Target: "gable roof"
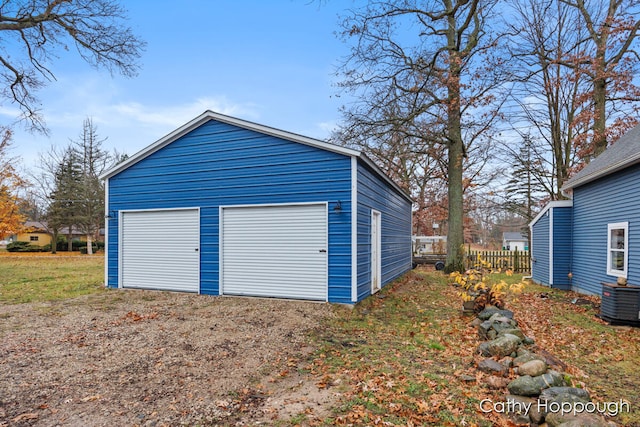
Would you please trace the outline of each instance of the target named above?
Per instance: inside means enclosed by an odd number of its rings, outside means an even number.
[[[517,232],[503,232],[503,240],[508,241],[527,241],[528,239],[521,234],[523,233]]]
[[[378,175],[411,203],[411,197],[392,180],[380,170],[378,166],[362,152],[301,135],[252,122],[207,110],[197,117],[158,140],[102,174],[99,179],[108,179],[175,141],[211,120],[213,120],[246,129],[324,150],[362,159]]]
[[[531,227],[543,217],[551,208],[560,207],[573,207],[573,200],[560,200],[558,201],[551,201],[533,218],[529,224],[529,227]]]
[[[631,166],[640,162],[640,125],[638,125],[619,138],[615,143],[593,160],[574,176],[567,181],[561,189],[563,192],[585,184]]]

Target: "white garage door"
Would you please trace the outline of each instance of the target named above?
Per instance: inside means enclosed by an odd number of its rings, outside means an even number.
[[[122,212],[121,233],[121,287],[195,292],[199,292],[200,271],[199,234],[200,226],[198,208],[187,210],[168,210],[129,212]]]
[[[326,204],[306,205],[243,207],[227,207],[222,209],[222,249],[221,289],[223,294],[306,299],[313,300],[327,300],[327,211]]]

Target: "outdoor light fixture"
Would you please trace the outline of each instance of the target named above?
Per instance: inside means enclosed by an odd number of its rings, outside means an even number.
[[[117,217],[117,211],[113,210],[111,210],[106,216],[105,214],[105,219],[116,219]]]
[[[337,201],[333,209],[336,213],[338,213],[342,211],[342,207],[340,199],[339,201]]]

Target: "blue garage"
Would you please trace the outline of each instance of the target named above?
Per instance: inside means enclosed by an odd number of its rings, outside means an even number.
[[[112,288],[135,288],[192,292],[213,295],[239,295],[301,299],[354,304],[411,269],[411,198],[387,177],[361,152],[247,121],[208,111],[108,171],[102,177],[106,183],[106,285]]]

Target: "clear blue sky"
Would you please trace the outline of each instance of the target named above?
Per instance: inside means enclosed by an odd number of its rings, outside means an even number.
[[[49,137],[18,130],[14,138],[12,154],[22,157],[22,166],[29,169],[37,165],[38,152],[46,152],[51,145],[65,145],[80,134],[84,118],[92,117],[101,137],[106,138],[105,147],[132,155],[208,109],[312,137],[325,139],[340,119],[339,108],[346,100],[336,97],[334,70],[349,49],[333,34],[338,30],[338,17],[354,4],[351,0],[330,1],[322,0],[186,0],[178,2],[171,0],[143,1],[122,1],[129,11],[130,23],[136,34],[148,44],[141,59],[142,69],[137,77],[130,79],[93,69],[74,54],[64,52],[51,67],[57,79],[38,93],[46,122],[51,132]],[[0,110],[0,120],[6,124],[12,121],[10,104]]]

